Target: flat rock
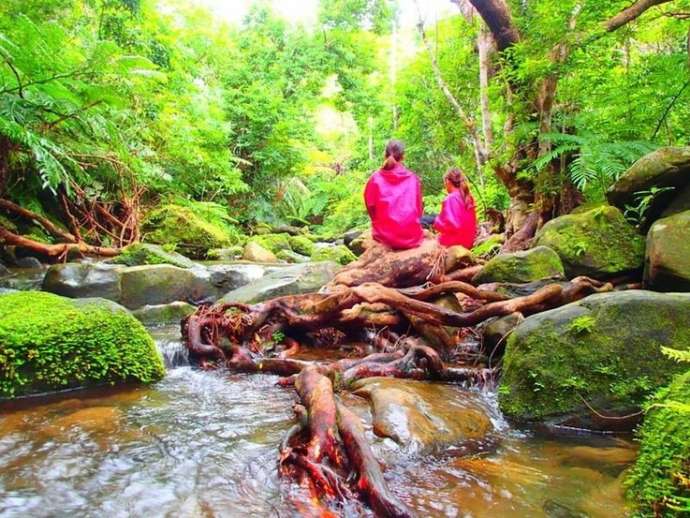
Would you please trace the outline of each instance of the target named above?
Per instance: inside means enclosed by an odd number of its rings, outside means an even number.
[[[482,439],[493,430],[493,425],[485,407],[478,395],[455,386],[421,381],[386,378],[369,378],[357,381],[354,385],[355,394],[367,398],[371,404],[373,415],[373,430],[377,436],[389,438],[411,452],[425,452],[436,451],[468,441]]]

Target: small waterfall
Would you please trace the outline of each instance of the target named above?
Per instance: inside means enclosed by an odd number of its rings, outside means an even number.
[[[188,351],[182,340],[180,335],[179,326],[165,326],[156,328],[148,328],[164,360],[165,365],[167,369],[172,369],[177,367],[190,366]]]

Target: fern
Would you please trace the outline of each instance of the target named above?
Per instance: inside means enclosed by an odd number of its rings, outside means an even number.
[[[662,346],[661,349],[662,353],[669,358],[677,362],[690,363],[690,351],[684,351],[666,347]]]

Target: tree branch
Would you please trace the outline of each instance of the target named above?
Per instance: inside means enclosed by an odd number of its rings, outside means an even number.
[[[479,13],[490,30],[496,43],[499,52],[503,51],[518,42],[520,38],[519,33],[513,22],[509,7],[504,0],[469,0],[470,2]]]
[[[604,23],[607,32],[612,32],[638,18],[648,10],[653,7],[673,1],[674,0],[638,0],[627,8],[623,10],[613,17]]]

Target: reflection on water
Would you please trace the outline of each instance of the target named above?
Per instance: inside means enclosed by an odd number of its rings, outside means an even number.
[[[277,445],[292,419],[293,392],[275,386],[276,377],[202,372],[183,366],[171,369],[165,379],[154,387],[69,393],[56,400],[14,404],[0,408],[0,515],[5,516],[210,516],[293,516],[296,490],[276,477]],[[625,516],[620,477],[636,453],[628,443],[619,439],[583,436],[572,439],[537,437],[512,431],[497,421],[500,438],[482,456],[464,457],[452,450],[432,457],[406,457],[391,440],[374,440],[375,451],[385,463],[386,476],[393,491],[421,516],[542,516],[546,517]],[[162,349],[170,352],[172,366],[186,363],[177,357],[179,346],[171,336],[177,328],[165,328],[154,333]],[[367,407],[363,400],[350,395],[345,398],[371,425]],[[493,406],[491,398],[485,397],[486,405]]]

